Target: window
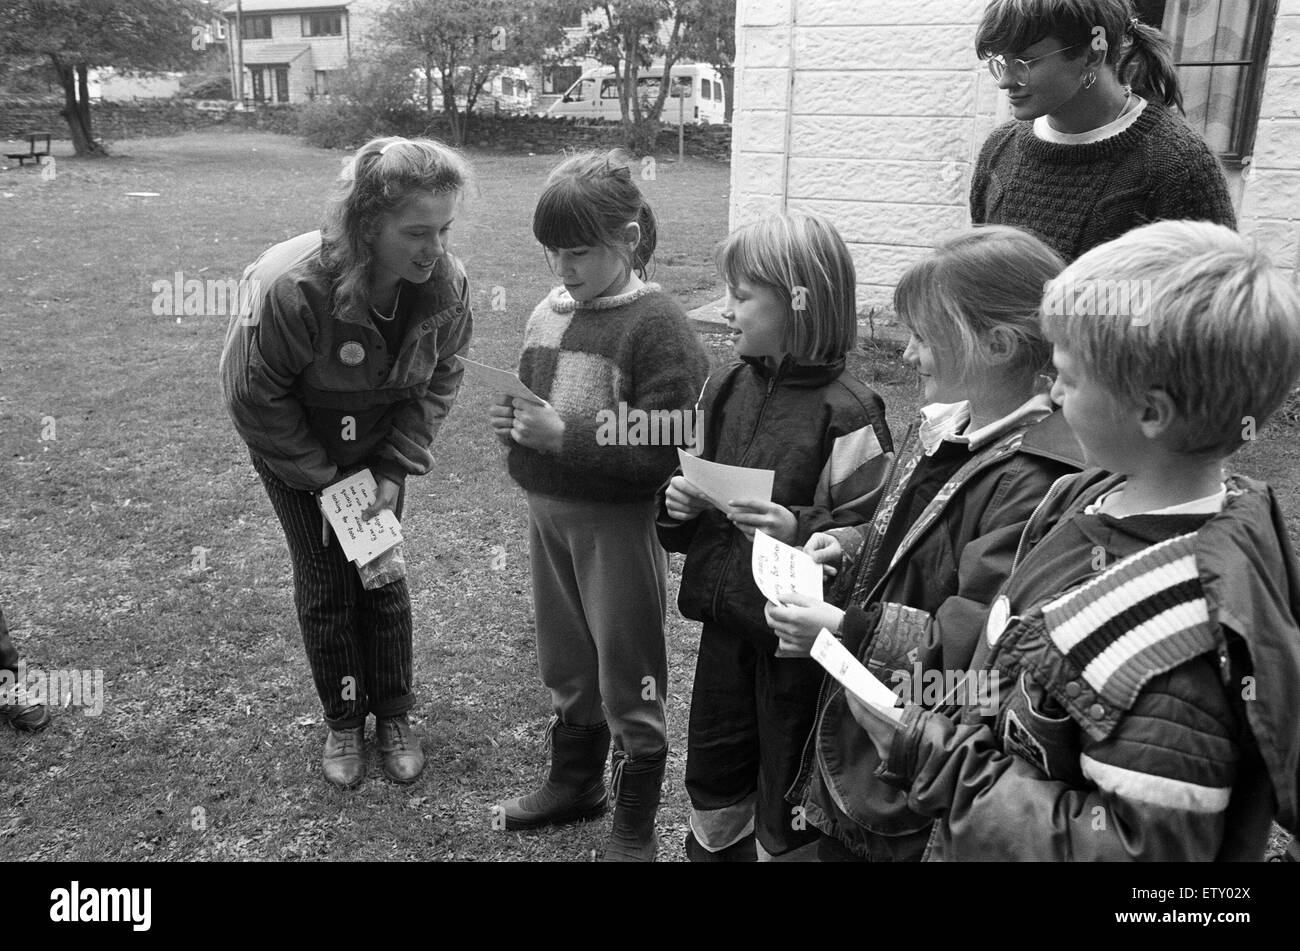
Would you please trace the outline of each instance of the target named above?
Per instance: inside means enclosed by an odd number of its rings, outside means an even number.
[[[338,13],[328,13],[326,14],[304,14],[301,18],[303,37],[342,36],[342,15]]]
[[[1278,0],[1257,0],[1247,3],[1234,0],[1148,0],[1136,4],[1143,21],[1159,26],[1171,42],[1181,82],[1188,121],[1225,160],[1237,163],[1252,152],[1269,44],[1276,17]]]
[[[606,79],[602,81],[601,87],[600,98],[605,100],[612,99],[619,99],[619,81],[614,79]]]
[[[543,93],[559,95],[565,92],[581,77],[582,67],[576,66],[555,66],[543,71]]]
[[[501,79],[501,96],[513,96],[515,93],[515,86],[513,78],[503,77]]]
[[[330,92],[330,71],[324,70],[315,70],[315,93],[318,95],[328,95]]]
[[[263,16],[243,16],[243,22],[245,39],[272,39],[271,16]]]
[[[707,79],[701,79],[701,98],[704,100],[712,100],[712,82]]]
[[[250,68],[251,82],[251,96],[253,101],[258,102],[262,102],[266,100],[264,75],[263,70],[259,68]]]

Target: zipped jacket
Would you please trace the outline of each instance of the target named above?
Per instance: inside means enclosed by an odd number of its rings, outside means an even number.
[[[1273,819],[1298,832],[1297,769],[1300,757],[1300,574],[1274,494],[1265,484],[1240,476],[1229,477],[1224,508],[1189,531],[1169,530],[1171,515],[1114,519],[1085,510],[1122,480],[1093,470],[1065,480],[1053,503],[1026,530],[1027,552],[1007,585],[1005,607],[990,613],[971,672],[997,675],[1008,697],[991,716],[966,706],[957,719],[908,704],[881,776],[904,790],[910,809],[938,819],[929,857],[938,860],[1260,860]],[[1096,540],[1103,556],[1082,582],[1071,577],[1049,596],[1026,603],[1017,590],[1027,576],[1050,581],[1040,565],[1070,532]]]
[[[1061,415],[1043,398],[1039,408],[972,453],[970,460],[951,476],[911,526],[894,552],[879,548],[897,500],[922,451],[918,421],[905,435],[873,524],[836,533],[853,560],[841,573],[850,589],[834,592],[848,599],[840,638],[871,672],[897,692],[928,706],[941,706],[970,663],[989,608],[1009,572],[1025,525],[1057,479],[1082,467],[1082,451]],[[932,818],[910,809],[902,792],[874,775],[880,764],[874,745],[850,714],[841,687],[828,677],[823,686],[817,721],[806,747],[800,774],[790,793],[790,802],[802,805],[810,823],[840,840],[854,855],[877,861],[913,861],[921,859]],[[861,550],[855,550],[853,535],[861,535]]]
[[[708,378],[697,407],[697,418],[703,421],[702,457],[722,464],[775,470],[772,500],[792,511],[798,521],[794,545],[802,546],[813,533],[870,519],[894,452],[881,397],[847,372],[844,361],[822,366],[803,366],[788,357],[774,370],[758,359],[745,359],[717,370]],[[660,542],[670,551],[687,553],[679,594],[679,608],[687,619],[716,622],[775,653],[779,642],[764,618],[765,599],[752,578],[752,542],[714,507],[683,523],[667,515],[661,487],[657,527]]]
[[[271,247],[245,270],[243,280],[251,291],[249,313],[232,315],[219,368],[227,407],[238,434],[281,480],[297,490],[318,491],[336,480],[346,470],[363,466],[400,484],[407,475],[426,475],[432,466],[431,444],[454,401],[464,370],[456,355],[466,350],[473,330],[468,281],[461,263],[449,254],[440,259],[430,280],[418,285],[403,282],[402,293],[416,295],[409,306],[406,331],[390,370],[384,339],[365,314],[335,313],[332,276],[320,259],[320,231],[301,235]]]

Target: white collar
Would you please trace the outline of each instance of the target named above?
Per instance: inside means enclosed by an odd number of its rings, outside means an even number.
[[[1156,515],[1160,516],[1183,515],[1216,514],[1222,510],[1226,500],[1227,490],[1226,485],[1221,485],[1217,492],[1204,497],[1142,513],[1132,513],[1126,516],[1113,516],[1118,518],[1133,517],[1137,515]],[[1125,483],[1122,483],[1085,508],[1085,515],[1109,514],[1108,510],[1113,508],[1122,495]]]
[[[927,456],[933,455],[943,441],[963,444],[973,453],[1030,417],[1046,415],[1053,411],[1054,406],[1048,394],[1039,393],[1005,416],[976,430],[962,432],[971,420],[969,401],[948,404],[934,403],[920,409],[921,422],[919,437]]]
[[[1094,143],[1120,134],[1135,123],[1147,104],[1147,100],[1140,96],[1134,95],[1136,106],[1106,125],[1081,133],[1063,133],[1052,128],[1046,116],[1041,116],[1033,121],[1033,131],[1035,136],[1041,140],[1057,144],[1070,145],[1081,145]]]

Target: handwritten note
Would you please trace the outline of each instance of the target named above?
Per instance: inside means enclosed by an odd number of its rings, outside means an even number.
[[[895,706],[899,697],[860,663],[827,629],[823,628],[819,633],[811,649],[811,656],[836,680],[863,702],[877,708],[883,708],[889,717],[896,720],[901,716],[901,709]]]
[[[461,360],[470,374],[487,382],[492,392],[502,394],[539,404],[545,402],[520,381],[516,374],[475,361],[462,356]]]
[[[734,512],[727,504],[728,500],[771,502],[775,471],[726,465],[705,460],[692,455],[679,448],[678,453],[683,476],[694,485],[699,492],[721,511],[729,515]]]
[[[754,579],[761,592],[771,601],[782,605],[790,593],[794,592],[819,600],[823,597],[822,569],[810,556],[801,550],[780,542],[760,530],[756,530],[754,534],[751,568]]]
[[[403,540],[400,525],[394,513],[389,509],[382,510],[377,517],[362,521],[362,513],[376,497],[376,482],[368,467],[324,489],[320,497],[320,505],[347,557],[359,565],[364,565]]]

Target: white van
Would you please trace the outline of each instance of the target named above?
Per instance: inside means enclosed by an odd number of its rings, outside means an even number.
[[[671,70],[673,86],[663,108],[661,119],[668,124],[676,125],[682,115],[686,124],[723,123],[725,115],[724,87],[721,77],[713,67],[702,64],[675,64]],[[618,83],[613,68],[607,66],[586,71],[546,112],[547,116],[596,118],[617,121],[621,119]],[[661,64],[638,71],[638,88],[643,104],[650,105],[658,97],[664,69]]]

